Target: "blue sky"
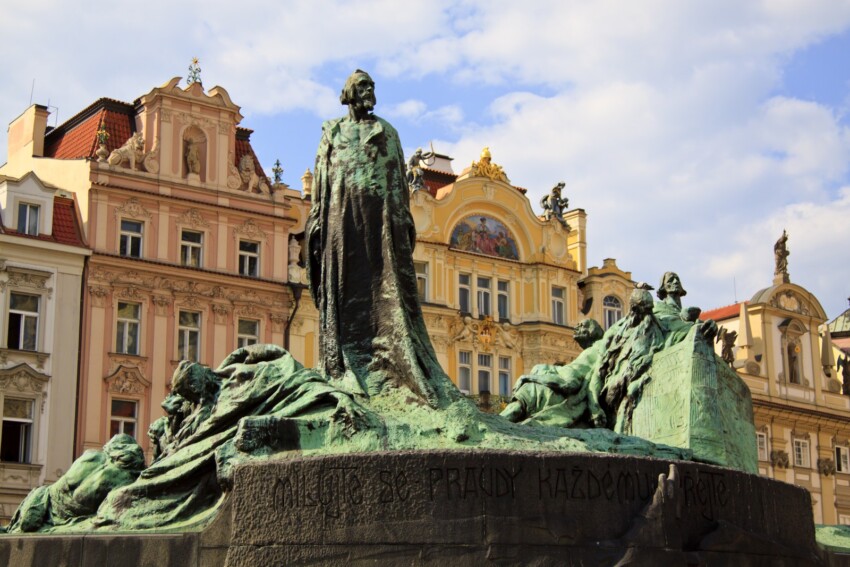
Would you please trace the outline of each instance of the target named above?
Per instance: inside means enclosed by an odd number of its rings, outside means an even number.
[[[282,161],[285,182],[295,186],[313,158],[323,120],[344,113],[336,100],[343,80],[356,67],[368,70],[377,82],[378,113],[395,124],[407,152],[429,143],[453,157],[458,172],[487,145],[515,184],[528,188],[532,202],[563,179],[571,205],[587,210],[590,265],[612,256],[637,279],[655,284],[665,270],[680,272],[692,303],[707,309],[746,299],[772,282],[773,244],[785,227],[789,233],[791,279],[817,295],[831,319],[845,309],[850,291],[850,209],[848,104],[850,95],[850,1],[825,0],[580,2],[539,0],[530,4],[502,1],[427,2],[353,1],[218,2],[194,0],[177,4],[152,0],[141,13],[114,2],[93,1],[85,10],[60,2],[11,0],[0,5],[0,53],[18,55],[1,61],[0,118],[9,122],[32,101],[57,106],[60,122],[101,96],[130,101],[174,76],[184,76],[192,55],[200,57],[204,86],[224,86],[245,115],[244,125],[255,130],[253,144],[268,173],[275,158]]]

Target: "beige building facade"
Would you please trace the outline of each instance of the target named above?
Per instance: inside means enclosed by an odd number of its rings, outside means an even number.
[[[45,132],[46,109],[35,106],[10,125],[9,161],[1,172],[11,175],[32,171],[44,180],[73,194],[80,208],[85,237],[93,252],[83,278],[82,335],[75,454],[101,446],[115,433],[133,434],[150,457],[148,426],[163,414],[160,404],[169,390],[172,373],[182,358],[214,366],[239,346],[260,342],[283,344],[292,296],[286,285],[290,230],[303,231],[302,210],[288,207],[288,187],[270,182],[250,146],[250,131],[239,127],[241,111],[221,86],[205,91],[200,81],[182,88],[177,77],[129,104],[102,98],[55,129]]]
[[[803,487],[811,493],[815,523],[850,524],[850,397],[842,393],[841,383],[831,360],[832,345],[826,332],[826,315],[817,298],[804,288],[779,275],[771,286],[756,292],[749,301],[702,313],[701,318],[712,318],[723,328],[737,333],[737,340],[731,353],[734,357],[733,366],[747,384],[752,394],[758,448],[759,474]],[[722,343],[717,343],[717,353],[722,355]]]
[[[80,296],[85,261],[89,254],[81,235],[78,211],[70,194],[45,183],[31,172],[19,178],[0,175],[0,343],[0,524],[6,524],[20,502],[32,488],[56,481],[69,467],[73,459],[74,425],[80,328]]]

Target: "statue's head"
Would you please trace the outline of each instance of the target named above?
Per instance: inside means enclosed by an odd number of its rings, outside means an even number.
[[[682,285],[678,274],[674,272],[665,272],[661,279],[661,281],[657,294],[658,298],[663,301],[668,295],[675,298],[682,297],[688,294]]]
[[[601,339],[604,333],[602,328],[598,322],[589,318],[581,321],[576,326],[574,338],[583,349],[587,349],[600,339]]]
[[[374,91],[375,84],[369,74],[364,71],[358,69],[348,77],[340,96],[340,100],[341,104],[368,111],[373,110],[376,103],[376,99]]]
[[[654,302],[650,293],[650,292],[644,289],[636,288],[632,292],[629,299],[630,312],[640,318],[653,312]]]
[[[133,437],[122,433],[115,436],[103,446],[103,451],[112,463],[122,469],[129,470],[140,470],[144,468],[144,454],[141,448]]]
[[[480,156],[480,160],[489,163],[491,159],[491,154],[489,148],[490,147],[484,147],[481,152]]]
[[[204,398],[214,394],[217,389],[219,384],[219,380],[209,368],[197,363],[184,360],[180,362],[172,378],[172,392],[191,402],[198,403]]]

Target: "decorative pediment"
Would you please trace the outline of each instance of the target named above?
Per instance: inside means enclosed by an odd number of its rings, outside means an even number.
[[[8,369],[0,370],[0,390],[7,392],[16,392],[40,394],[44,392],[46,386],[51,377],[38,371],[26,364],[20,364],[16,366]]]
[[[112,393],[121,394],[133,394],[140,395],[144,393],[146,389],[150,387],[151,383],[144,376],[138,368],[119,365],[114,372],[104,378],[108,391]]]
[[[267,240],[267,235],[257,224],[253,219],[247,219],[242,224],[234,229],[234,237],[242,236],[254,240]]]
[[[18,268],[3,262],[0,272],[7,272],[7,280],[0,280],[0,290],[5,290],[7,286],[12,289],[16,289],[33,291],[38,293],[42,292],[46,292],[48,297],[52,297],[53,288],[48,286],[47,283],[53,273],[43,271],[24,268]]]
[[[210,224],[203,217],[198,209],[194,208],[188,210],[178,217],[178,223],[196,228],[209,228]]]
[[[137,219],[142,218],[150,219],[153,215],[149,210],[145,208],[137,198],[133,197],[126,201],[120,206],[116,208],[115,213],[116,218],[119,217],[124,216]]]

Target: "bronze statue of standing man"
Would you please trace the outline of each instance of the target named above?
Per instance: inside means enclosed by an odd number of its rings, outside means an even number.
[[[434,407],[444,407],[461,396],[439,365],[427,332],[418,298],[413,256],[416,233],[410,210],[404,158],[398,134],[390,124],[372,113],[376,102],[374,82],[366,72],[357,69],[347,80],[339,101],[348,107],[348,115],[324,122],[322,137],[317,154],[312,193],[313,201],[306,228],[310,290],[320,315],[319,358],[318,368],[336,387],[356,395],[374,396],[392,388],[407,388],[414,399]]]

